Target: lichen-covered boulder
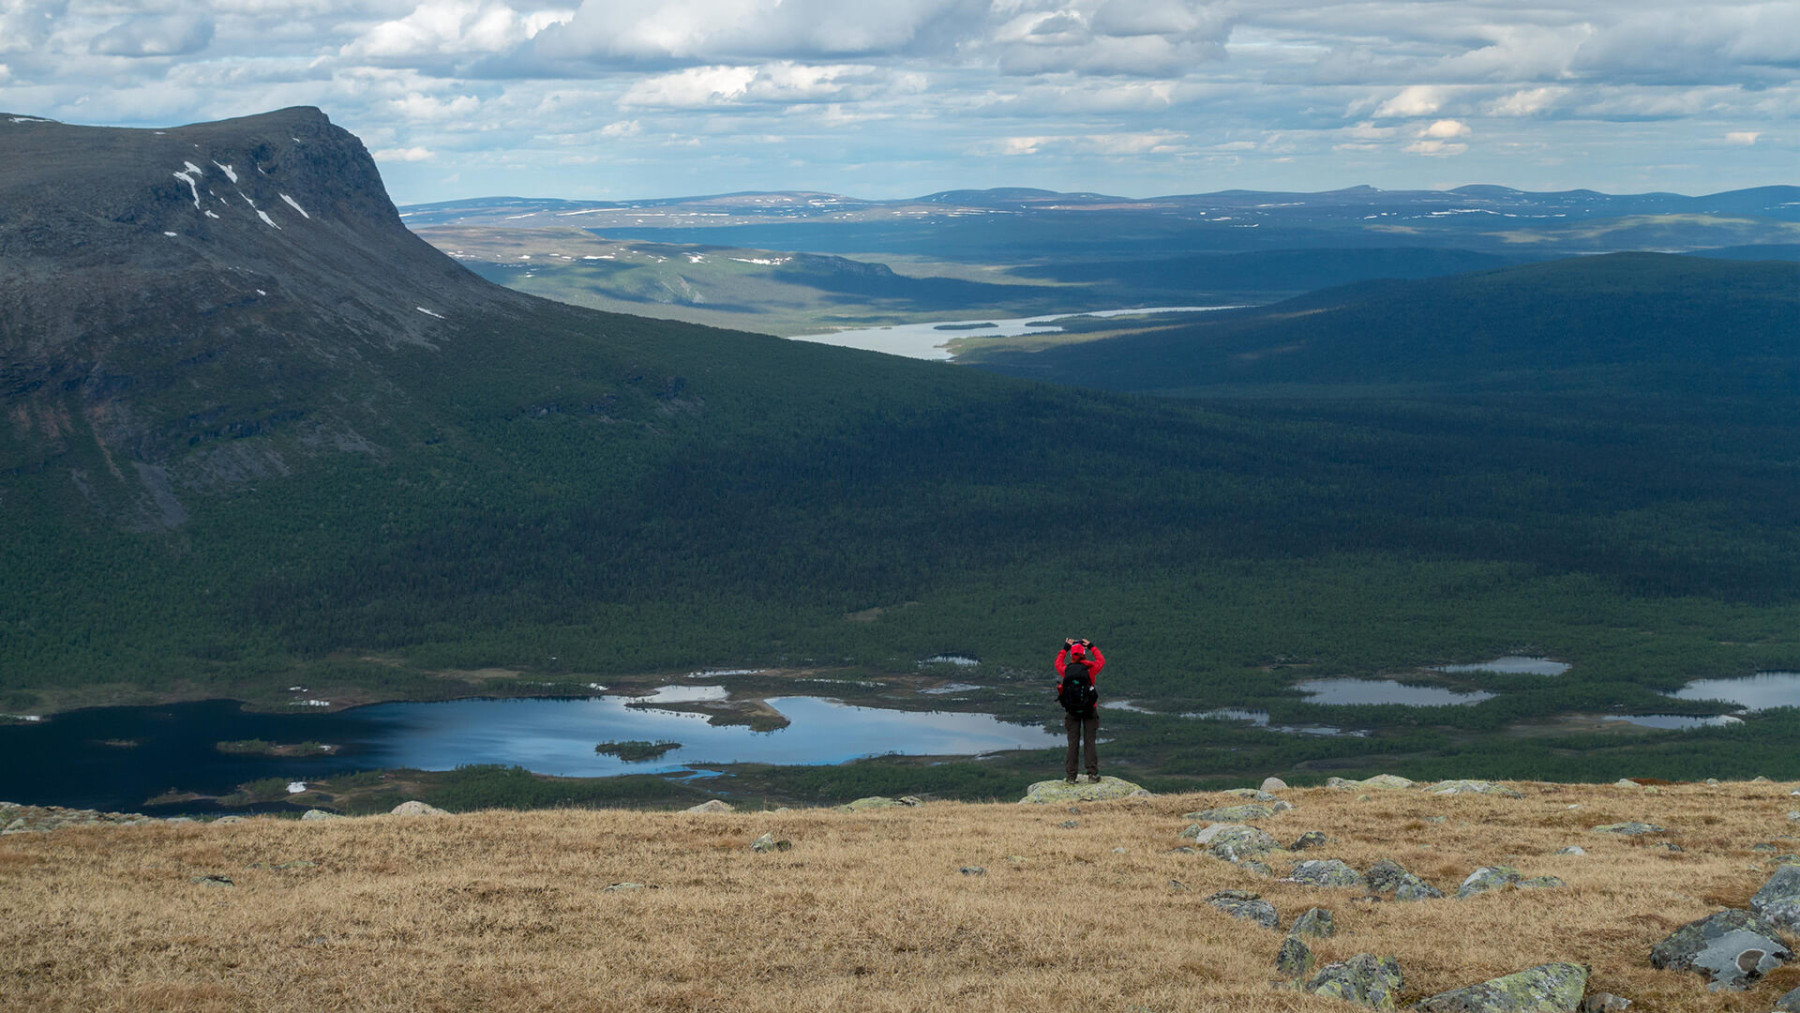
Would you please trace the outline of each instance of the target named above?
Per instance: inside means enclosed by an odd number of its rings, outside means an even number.
[[[1455,895],[1456,899],[1463,899],[1494,890],[1501,890],[1519,883],[1525,878],[1516,868],[1508,866],[1488,866],[1478,868],[1467,877],[1459,887]]]
[[[1435,783],[1424,788],[1427,793],[1442,795],[1463,794],[1479,794],[1494,795],[1511,798],[1524,798],[1522,794],[1516,790],[1507,786],[1489,781],[1475,780],[1448,780]]]
[[[1217,808],[1184,814],[1184,818],[1205,821],[1233,823],[1245,823],[1253,820],[1269,818],[1279,811],[1292,808],[1291,804],[1283,802],[1276,805],[1257,803],[1253,803]]]
[[[762,853],[785,851],[792,849],[792,842],[786,839],[777,839],[773,833],[765,833],[750,844],[750,850]]]
[[[713,799],[706,802],[688,808],[683,812],[702,814],[734,812],[734,807],[729,804],[717,799]]]
[[[1413,1008],[1424,1013],[1575,1013],[1581,1005],[1589,974],[1585,966],[1568,963],[1550,963],[1462,988],[1438,994],[1421,1001]]]
[[[1592,828],[1592,832],[1603,833],[1609,833],[1627,836],[1633,836],[1665,833],[1667,829],[1661,826],[1637,821],[1630,821],[1622,823],[1599,825]]]
[[[1381,774],[1362,780],[1358,780],[1333,777],[1327,779],[1327,787],[1351,790],[1373,788],[1392,790],[1403,790],[1417,787],[1416,782],[1392,774]]]
[[[309,809],[300,817],[301,821],[324,821],[348,818],[338,813],[317,809]]]
[[[1765,920],[1795,935],[1800,935],[1800,865],[1782,865],[1749,901],[1750,909]]]
[[[418,800],[409,800],[398,805],[391,810],[391,814],[405,816],[448,815],[446,811]]]
[[[1233,917],[1254,922],[1267,928],[1276,928],[1279,923],[1279,916],[1272,904],[1260,898],[1259,894],[1243,891],[1227,890],[1215,893],[1205,899],[1207,903]]]
[[[1359,887],[1367,885],[1364,877],[1339,859],[1321,860],[1304,860],[1295,863],[1287,880],[1314,886],[1327,887]]]
[[[1277,777],[1269,776],[1263,781],[1260,790],[1264,792],[1275,792],[1289,789],[1288,783]]]
[[[1356,1003],[1381,1011],[1392,1011],[1396,1009],[1395,997],[1403,985],[1403,974],[1394,957],[1379,958],[1367,953],[1356,955],[1347,961],[1326,965],[1301,987],[1305,992]]]
[[[1297,851],[1324,846],[1331,841],[1329,837],[1320,831],[1309,831],[1302,834],[1294,843],[1290,845],[1288,850]]]
[[[1652,949],[1649,961],[1658,969],[1689,970],[1709,976],[1713,987],[1740,990],[1792,958],[1792,954],[1779,939],[1776,927],[1749,910],[1729,909],[1684,925]]]
[[[1151,793],[1134,783],[1113,776],[1103,776],[1099,782],[1081,782],[1072,784],[1060,779],[1036,782],[1029,786],[1026,796],[1020,800],[1020,804],[1065,804],[1084,801],[1102,801],[1138,797],[1151,797]]]
[[[1393,894],[1396,901],[1414,901],[1444,897],[1443,893],[1396,862],[1389,859],[1382,859],[1370,866],[1363,874],[1370,888],[1378,894]]]
[[[1289,980],[1301,979],[1312,973],[1316,961],[1309,947],[1300,939],[1290,933],[1283,941],[1276,956],[1276,966],[1278,974]]]
[[[1780,1013],[1800,1013],[1800,986],[1786,994],[1774,1004],[1774,1009]]]
[[[892,798],[880,796],[870,796],[855,800],[839,807],[841,811],[850,812],[855,812],[878,809],[896,808],[914,806],[921,804],[920,800],[912,796],[905,796],[898,798]]]
[[[1279,844],[1272,836],[1258,828],[1241,824],[1219,823],[1202,828],[1193,838],[1199,844],[1204,845],[1206,852],[1216,858],[1232,862],[1241,862],[1262,856],[1279,849]]]
[[[1289,930],[1290,936],[1301,936],[1319,938],[1329,938],[1335,934],[1332,911],[1315,907],[1309,909],[1297,918]]]

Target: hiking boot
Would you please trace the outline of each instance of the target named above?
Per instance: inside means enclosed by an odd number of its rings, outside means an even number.
[[[1073,784],[1078,783],[1078,776],[1070,774],[1072,775],[1066,775],[1065,782],[1069,784]]]
[[[1087,775],[1090,783],[1100,783],[1102,777],[1097,773],[1091,772]]]

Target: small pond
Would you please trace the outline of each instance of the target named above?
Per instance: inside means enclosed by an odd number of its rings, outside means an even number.
[[[1800,672],[1771,671],[1739,678],[1698,680],[1687,684],[1672,695],[1680,700],[1719,700],[1731,702],[1751,712],[1773,708],[1800,706]]]
[[[1277,733],[1328,736],[1364,737],[1369,733],[1364,730],[1345,730],[1335,727],[1319,725],[1271,725],[1269,715],[1266,711],[1231,708],[1222,708],[1182,716],[1206,720],[1222,720],[1248,723]]]
[[[1330,678],[1297,683],[1295,688],[1308,695],[1308,702],[1325,705],[1354,705],[1397,704],[1422,707],[1468,705],[1491,699],[1494,694],[1479,691],[1461,692],[1440,687],[1407,685],[1393,680],[1369,680],[1349,678]]]
[[[906,711],[851,706],[822,698],[794,696],[767,700],[791,722],[777,731],[753,732],[746,726],[710,725],[704,715],[656,705],[724,699],[725,688],[701,685],[664,688],[651,697],[542,698],[382,704],[330,714],[253,714],[226,700],[142,708],[101,708],[71,712],[36,724],[0,726],[0,800],[127,811],[142,810],[146,799],[171,788],[217,795],[252,779],[318,780],[347,770],[400,767],[445,771],[464,764],[518,765],[542,774],[581,776],[666,772],[724,763],[833,764],[873,755],[959,755],[1061,746],[1064,738],[1041,727],[1011,724],[986,714]],[[291,758],[221,754],[214,743],[254,738],[283,743],[317,741],[341,747],[330,756]],[[676,741],[683,745],[647,762],[631,763],[593,751],[601,741]]]
[[[1555,676],[1563,674],[1570,669],[1570,665],[1542,657],[1504,656],[1486,662],[1438,666],[1433,670],[1448,673],[1476,673],[1521,674]]]

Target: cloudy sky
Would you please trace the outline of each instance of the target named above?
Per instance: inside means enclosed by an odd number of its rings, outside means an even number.
[[[1696,194],[1800,179],[1800,1],[1664,0],[1130,0],[0,0],[0,110],[92,125],[165,126],[314,104],[369,144],[398,203],[502,194],[617,199],[768,189],[816,189],[866,197],[912,196],[946,188],[1015,185],[1145,196],[1236,188],[1322,190],[1364,183],[1395,190],[1493,182],[1528,189],[1668,190]]]

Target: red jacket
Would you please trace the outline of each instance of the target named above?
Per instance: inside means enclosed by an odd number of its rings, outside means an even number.
[[[1106,664],[1105,658],[1096,647],[1087,647],[1084,656],[1087,661],[1089,675],[1097,687],[1097,676]],[[1054,666],[1059,678],[1058,683],[1059,687],[1070,657],[1070,649],[1065,648],[1056,655],[1054,662]]]

